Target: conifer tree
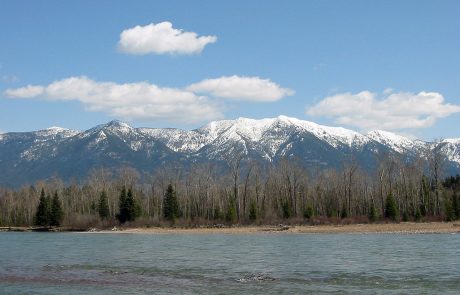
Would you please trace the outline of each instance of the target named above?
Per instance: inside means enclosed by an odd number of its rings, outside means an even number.
[[[46,196],[45,198],[45,192],[43,188],[41,191],[39,203],[37,209],[36,216],[35,214],[34,224],[37,226],[47,226],[49,225],[50,217],[50,209],[49,200]]]
[[[396,203],[391,193],[387,196],[387,197],[385,205],[385,217],[390,219],[394,221],[396,221],[398,215],[398,211]]]
[[[454,216],[455,220],[460,219],[460,200],[458,195],[456,194],[458,193],[454,193],[452,197],[452,208],[453,206]],[[458,175],[457,176],[458,178]]]
[[[406,210],[403,212],[402,221],[404,222],[408,222],[409,220],[409,215],[407,211]]]
[[[106,195],[105,191],[102,191],[102,192],[99,199],[98,210],[99,215],[101,219],[108,219],[110,215],[110,211],[109,210],[107,194]]]
[[[61,205],[61,203],[59,199],[58,194],[59,193],[55,192],[51,204],[50,225],[53,226],[60,226],[62,221],[63,215],[63,211]]]
[[[420,210],[421,209],[417,208],[415,214],[414,218],[415,218],[416,221],[420,221],[422,219],[422,215]]]
[[[375,222],[377,219],[377,214],[376,209],[374,205],[372,205],[370,206],[369,215],[369,219],[371,222]]]
[[[126,192],[126,188],[127,187],[123,186],[120,194],[119,203],[119,212],[116,217],[120,223],[125,223],[127,220],[127,214],[126,201],[127,197]]]
[[[229,202],[226,214],[226,219],[227,221],[232,223],[236,222],[237,218],[236,205],[236,203],[233,197],[231,197]]]
[[[173,220],[178,217],[179,217],[179,208],[177,198],[173,188],[171,184],[169,184],[165,194],[164,197],[163,211],[165,219]]]
[[[292,215],[292,209],[290,203],[286,200],[282,202],[282,206],[283,218],[285,219],[289,219]]]
[[[307,205],[307,206],[304,211],[303,216],[304,214],[304,218],[308,219],[312,218],[314,214],[313,209],[311,205]]]
[[[344,206],[343,205],[341,212],[341,218],[344,219],[348,217],[348,211],[346,207]]]
[[[140,216],[140,207],[135,199],[133,194],[132,189],[128,189],[126,200],[125,199],[126,205],[125,203],[126,211],[126,221],[133,221],[138,217]]]
[[[451,221],[455,220],[455,213],[452,202],[451,202],[450,198],[445,197],[444,200],[444,213],[446,221]]]
[[[257,218],[257,205],[255,201],[251,201],[250,205],[249,214],[249,218],[251,221],[255,221]]]

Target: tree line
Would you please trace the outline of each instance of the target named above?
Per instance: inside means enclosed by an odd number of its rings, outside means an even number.
[[[430,157],[409,160],[395,155],[382,155],[373,171],[365,170],[352,158],[344,162],[342,167],[334,169],[308,169],[296,158],[285,158],[270,166],[264,166],[254,161],[244,160],[242,155],[231,156],[227,161],[227,169],[224,173],[211,163],[196,165],[188,169],[173,165],[161,168],[148,175],[142,175],[133,168],[123,168],[115,173],[103,168],[93,170],[86,181],[66,183],[56,178],[18,189],[0,189],[0,226],[57,226],[76,227],[109,226],[128,223],[134,225],[168,225],[172,223],[187,225],[237,224],[314,223],[400,221],[413,221],[454,220],[460,218],[460,176],[444,177],[444,159],[435,154]]]

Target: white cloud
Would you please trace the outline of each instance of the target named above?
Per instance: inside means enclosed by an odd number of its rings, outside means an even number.
[[[162,88],[146,82],[119,84],[111,82],[97,82],[82,75],[81,77],[72,77],[54,82],[46,86],[28,86],[21,88],[6,90],[5,94],[11,98],[30,98],[39,97],[46,100],[60,101],[65,100],[76,100],[82,102],[89,111],[98,111],[105,112],[113,116],[125,119],[166,120],[189,123],[206,121],[223,117],[220,107],[206,97],[198,96],[191,92],[173,88]]]
[[[173,28],[170,22],[165,21],[157,24],[152,23],[145,26],[136,26],[122,31],[118,45],[121,51],[129,54],[142,55],[151,53],[158,54],[197,54],[201,52],[207,44],[213,43],[217,41],[217,36],[199,36],[194,32],[187,32]]]
[[[286,96],[293,95],[295,91],[285,88],[283,88],[268,79],[262,79],[258,77],[242,77],[236,75],[227,77],[225,76],[214,79],[207,79],[189,86],[187,90],[198,93],[208,93],[214,96],[236,100],[242,100],[263,102],[276,101]]]
[[[432,126],[439,119],[460,112],[460,106],[446,103],[442,94],[434,92],[407,93],[403,92],[396,93],[391,90],[387,90],[380,97],[375,93],[364,91],[356,94],[348,93],[342,93],[327,97],[315,105],[307,109],[307,114],[314,116],[322,116],[334,118],[336,123],[360,128],[364,130],[378,129],[393,130],[422,128]]]
[[[45,92],[45,88],[41,86],[28,85],[26,86],[21,88],[13,89],[6,89],[5,94],[9,97],[26,98],[30,98],[35,97],[41,95]]]

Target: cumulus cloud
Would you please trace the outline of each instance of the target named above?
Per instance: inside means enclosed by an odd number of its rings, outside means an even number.
[[[26,86],[21,88],[13,89],[6,89],[5,94],[9,97],[26,98],[30,98],[38,96],[43,94],[45,90],[45,88],[41,86],[28,85]]]
[[[128,119],[160,120],[162,119],[179,122],[190,123],[216,119],[223,117],[220,107],[206,97],[197,95],[188,91],[172,88],[164,88],[145,82],[119,84],[111,82],[98,82],[83,76],[78,77],[72,77],[54,82],[46,86],[35,86],[31,85],[21,88],[5,90],[5,94],[11,98],[33,98],[38,97],[46,100],[61,101],[76,100],[82,102],[89,111],[100,111],[105,112],[113,116]]]
[[[201,52],[207,44],[213,43],[217,41],[217,37],[212,35],[206,36],[199,36],[194,32],[186,32],[182,30],[173,28],[172,24],[166,21],[156,24],[152,23],[145,26],[136,26],[122,31],[118,45],[120,50],[125,53],[139,55],[143,55],[152,53],[157,54],[197,54]]]
[[[236,100],[241,100],[263,102],[277,101],[286,96],[293,95],[295,91],[285,88],[284,88],[268,79],[262,79],[258,77],[242,77],[235,75],[233,76],[225,76],[213,79],[207,79],[189,86],[187,90],[197,93],[208,93],[213,96],[218,97]]]
[[[431,126],[439,119],[460,112],[460,106],[446,103],[442,94],[435,92],[423,92],[418,93],[394,92],[389,89],[380,95],[367,91],[363,91],[355,94],[349,93],[342,93],[327,97],[319,102],[315,105],[307,109],[307,114],[314,116],[322,116],[334,118],[336,123],[360,128],[364,130],[378,129],[393,130],[423,128]]]

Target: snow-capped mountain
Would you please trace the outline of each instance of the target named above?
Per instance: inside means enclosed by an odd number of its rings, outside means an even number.
[[[311,122],[283,116],[275,118],[257,120],[245,118],[215,121],[195,130],[135,128],[123,122],[114,121],[83,131],[78,131],[55,127],[33,132],[0,134],[0,184],[17,185],[56,176],[66,179],[85,177],[91,169],[102,167],[116,169],[125,166],[133,167],[142,172],[150,172],[159,167],[173,163],[187,167],[193,163],[210,161],[222,164],[236,153],[243,153],[245,160],[251,159],[269,164],[285,157],[294,157],[306,166],[312,166],[316,168],[339,167],[348,156],[353,155],[363,167],[368,168],[375,164],[376,155],[386,153],[413,156],[438,146],[448,159],[450,172],[456,173],[460,165],[460,139],[447,139],[437,144],[413,140],[387,131],[374,131],[364,134],[343,128],[324,126]]]

